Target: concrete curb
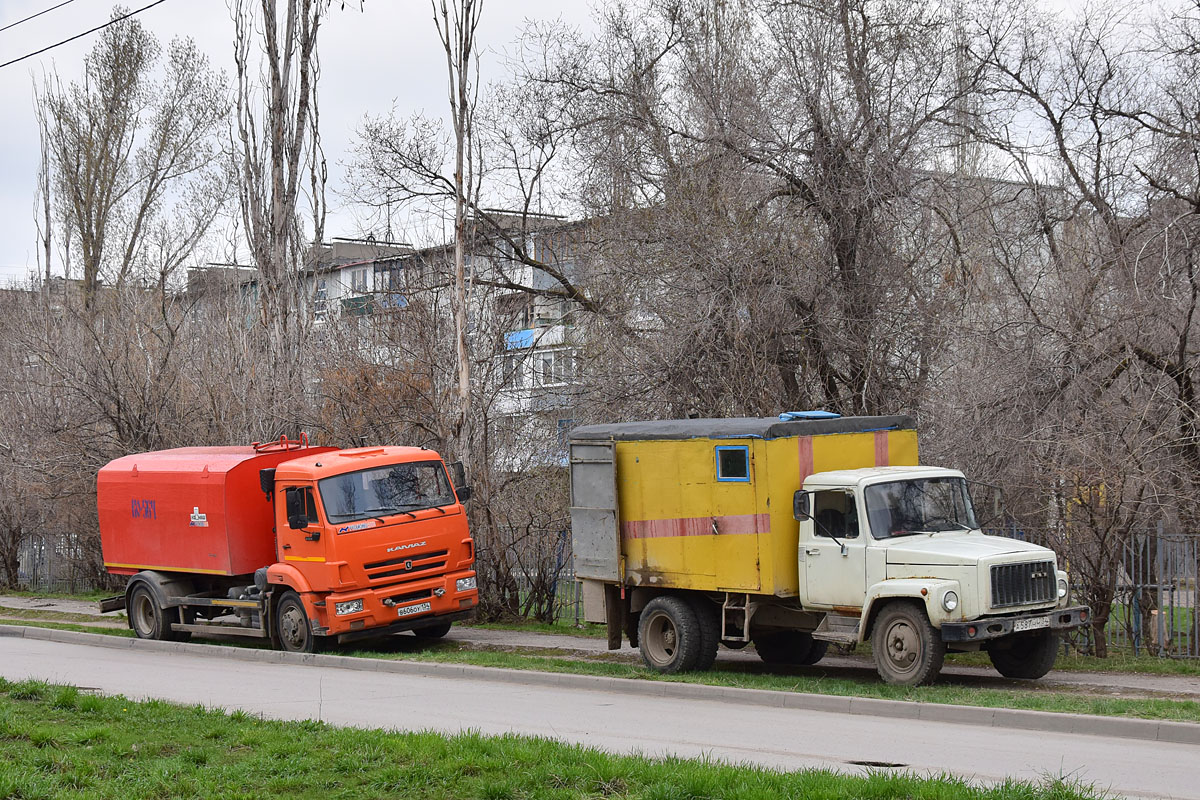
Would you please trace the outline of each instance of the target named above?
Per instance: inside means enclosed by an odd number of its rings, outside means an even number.
[[[0,637],[13,637],[102,647],[166,653],[183,652],[197,656],[265,663],[318,666],[374,672],[441,677],[461,676],[501,683],[618,691],[628,694],[719,702],[745,706],[762,706],[951,723],[1022,730],[1078,734],[1200,745],[1200,724],[1113,717],[888,700],[869,698],[799,693],[559,673],[554,673],[429,662],[394,661],[321,654],[305,654],[217,645],[155,641],[43,628],[0,625]]]

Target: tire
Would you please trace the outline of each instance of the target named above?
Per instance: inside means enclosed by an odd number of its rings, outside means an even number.
[[[693,670],[700,661],[705,637],[693,606],[682,598],[671,596],[660,596],[651,600],[639,614],[639,640],[641,654],[646,665],[656,671],[669,674]]]
[[[167,610],[160,606],[152,589],[143,582],[139,583],[130,593],[127,603],[128,618],[130,626],[138,638],[166,641],[187,641],[190,637],[189,632],[176,632],[171,630],[167,615]]]
[[[1012,640],[1010,647],[989,649],[988,654],[997,671],[1004,677],[1018,679],[1037,679],[1042,677],[1052,669],[1057,657],[1060,641],[1059,635],[1049,631],[1042,631],[1037,633],[1018,637]]]
[[[817,663],[825,656],[828,646],[827,642],[813,639],[810,633],[791,630],[784,630],[760,635],[754,639],[755,648],[764,663],[776,665],[794,665],[809,666]]]
[[[709,670],[715,662],[721,635],[721,611],[715,603],[703,597],[697,596],[690,601],[698,623],[701,640],[698,658],[692,669],[699,671]]]
[[[884,608],[875,621],[872,632],[872,649],[878,673],[887,684],[906,686],[917,686],[932,683],[937,677],[944,663],[946,648],[937,630],[933,628],[921,606],[909,601],[892,602]]]
[[[445,622],[436,625],[415,629],[411,632],[419,639],[432,640],[443,638],[449,633],[452,628],[452,622]]]
[[[311,653],[315,651],[315,640],[305,608],[298,594],[289,590],[284,593],[276,605],[273,620],[274,633],[279,649],[289,652]]]

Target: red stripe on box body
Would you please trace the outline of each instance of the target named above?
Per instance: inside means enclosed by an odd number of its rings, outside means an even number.
[[[635,539],[714,535],[714,523],[718,535],[740,535],[766,533],[770,532],[770,514],[746,514],[673,519],[628,521],[621,524],[622,538]]]

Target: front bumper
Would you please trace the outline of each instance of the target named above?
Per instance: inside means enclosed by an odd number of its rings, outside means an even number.
[[[376,636],[389,631],[409,630],[464,618],[478,606],[478,589],[471,589],[460,592],[456,589],[456,580],[476,576],[473,570],[451,572],[421,580],[392,585],[325,595],[314,624],[314,633],[326,636],[339,636],[367,631]],[[348,614],[336,615],[336,604],[362,599],[364,610]],[[400,612],[417,608],[424,610],[407,613]]]
[[[1048,624],[1037,628],[1026,629],[1031,631],[1040,630],[1061,631],[1080,627],[1086,624],[1090,618],[1090,609],[1086,606],[1064,607],[1002,617],[986,617],[964,622],[944,622],[940,628],[942,641],[947,642],[969,642],[988,641],[1024,632],[1014,629],[1019,621],[1035,620],[1048,616]]]

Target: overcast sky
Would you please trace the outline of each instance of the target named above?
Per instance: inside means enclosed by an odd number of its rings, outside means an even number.
[[[335,0],[332,13],[324,24],[320,40],[322,68],[320,90],[322,133],[331,175],[330,188],[337,187],[355,127],[365,114],[383,114],[394,107],[401,118],[417,111],[441,115],[446,104],[445,64],[427,0],[366,0],[360,11],[358,0],[347,0],[344,12]],[[67,81],[79,78],[83,57],[95,41],[94,34],[0,71],[0,280],[21,277],[38,263],[34,208],[39,151],[37,129],[33,111],[33,76],[54,69]],[[478,38],[485,51],[482,63],[484,81],[503,78],[501,51],[515,39],[528,19],[562,19],[569,24],[591,29],[591,12],[588,0],[485,0]],[[232,24],[225,0],[169,0],[137,16],[164,44],[176,36],[192,36],[214,64],[232,77]],[[110,15],[113,4],[104,0],[74,0],[64,7],[0,33],[0,64],[104,23]],[[326,236],[357,235],[361,232],[351,210],[331,191]],[[62,0],[0,0],[0,28],[53,6]],[[126,8],[141,8],[149,0],[125,0]]]

